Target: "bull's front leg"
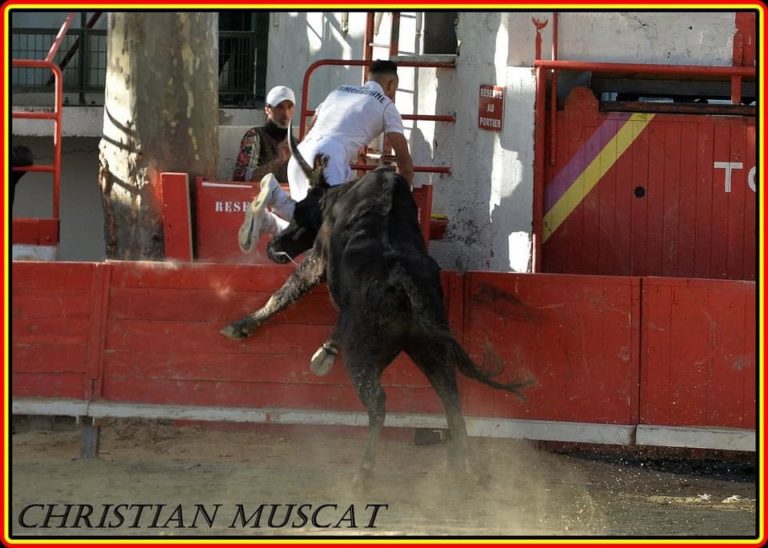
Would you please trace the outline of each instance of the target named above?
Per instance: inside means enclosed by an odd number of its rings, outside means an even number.
[[[272,295],[264,306],[252,313],[236,321],[220,330],[221,334],[233,340],[241,339],[251,336],[256,329],[276,314],[290,306],[314,287],[324,280],[325,274],[324,261],[320,258],[315,249],[311,249],[284,284]]]

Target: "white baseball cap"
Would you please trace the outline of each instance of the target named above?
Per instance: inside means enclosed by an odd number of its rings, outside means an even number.
[[[279,105],[283,101],[287,100],[295,105],[296,102],[294,92],[289,88],[285,86],[274,86],[268,93],[265,101],[266,105],[273,107]]]

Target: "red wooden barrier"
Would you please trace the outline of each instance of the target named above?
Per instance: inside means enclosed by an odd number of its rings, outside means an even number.
[[[238,231],[244,220],[244,214],[259,189],[259,183],[222,181],[206,181],[198,177],[195,182],[196,190],[196,214],[197,260],[224,263],[271,264],[266,255],[266,247],[269,240],[268,236],[263,236],[251,253],[245,254],[239,248],[237,241]]]
[[[162,172],[161,178],[162,212],[165,256],[170,259],[189,261],[193,260],[193,247],[191,221],[189,182],[188,173]]]
[[[11,317],[12,327],[11,366],[13,397],[48,397],[88,399],[92,396],[90,380],[93,376],[96,354],[93,328],[100,324],[103,311],[99,308],[100,296],[95,283],[96,271],[105,269],[103,265],[88,263],[42,263],[14,262],[12,268],[13,279]]]
[[[473,272],[466,277],[464,327],[465,347],[478,363],[482,362],[486,346],[490,345],[512,371],[518,370],[518,376],[530,376],[536,383],[527,389],[525,402],[505,392],[489,391],[475,382],[466,381],[462,387],[464,406],[468,414],[486,416],[633,425],[637,420],[640,310],[639,296],[639,278],[615,277],[483,273]]]
[[[494,351],[505,365],[498,378],[529,376],[537,383],[527,389],[525,401],[461,377],[462,402],[467,416],[490,417],[477,432],[494,436],[495,420],[547,421],[539,433],[562,426],[572,430],[574,424],[723,427],[755,428],[755,283],[748,282],[565,275],[443,272],[442,279],[451,330],[479,364],[494,368]],[[225,408],[287,408],[337,412],[364,411],[340,363],[324,378],[310,373],[308,359],[330,333],[337,317],[324,287],[319,287],[245,341],[226,340],[217,330],[261,305],[292,271],[292,266],[185,264],[141,262],[79,263],[13,263],[12,306],[12,398],[67,398],[79,400]],[[441,414],[440,402],[419,371],[402,355],[385,374],[388,412]]]
[[[756,329],[756,305],[755,284],[747,282],[727,282],[712,280],[680,280],[665,278],[648,278],[643,280],[643,315],[642,338],[644,342],[641,367],[640,422],[645,424],[694,426],[709,425],[755,429],[756,387],[755,351]]]

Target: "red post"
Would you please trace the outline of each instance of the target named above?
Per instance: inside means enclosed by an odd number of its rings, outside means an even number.
[[[534,137],[534,177],[533,200],[532,268],[532,272],[541,272],[543,205],[545,134],[545,105],[546,93],[544,68],[536,67],[536,91]]]
[[[191,261],[193,257],[191,219],[188,173],[173,173],[163,172],[160,176],[162,201],[165,258],[186,261]]]

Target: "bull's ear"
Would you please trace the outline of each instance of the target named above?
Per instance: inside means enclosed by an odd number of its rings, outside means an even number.
[[[325,168],[328,164],[329,160],[329,156],[324,154],[319,154],[315,157],[314,162],[313,177],[310,178],[310,186],[314,187],[325,181],[324,172],[323,174]]]
[[[314,164],[314,170],[318,171],[323,170],[327,167],[329,160],[329,156],[325,154],[321,154],[316,156]]]

